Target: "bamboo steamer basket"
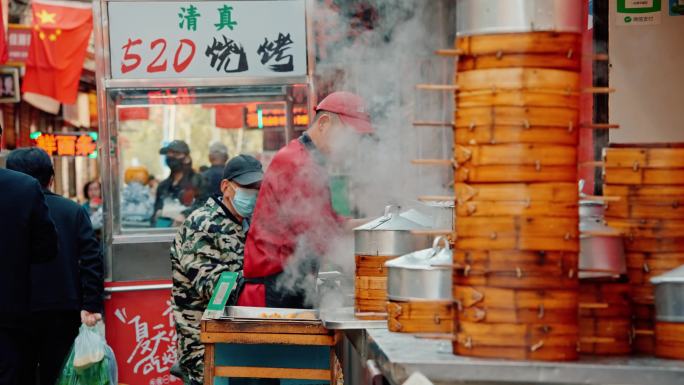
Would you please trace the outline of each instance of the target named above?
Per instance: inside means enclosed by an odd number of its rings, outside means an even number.
[[[390,299],[387,306],[388,312],[388,330],[393,332],[412,333],[426,333],[447,334],[453,332],[453,303],[450,301],[398,301]]]
[[[465,286],[455,285],[453,294],[459,321],[464,322],[495,324],[503,323],[516,324],[531,324],[566,323],[571,324],[577,322],[577,291],[572,289],[566,290],[541,290],[505,289],[482,286]]]
[[[461,269],[471,273],[484,272],[489,272],[493,273],[500,272],[514,272],[518,270],[533,270],[537,273],[560,276],[561,275],[573,275],[568,272],[577,269],[578,253],[534,251],[506,250],[498,251],[492,250],[484,251],[462,250],[454,250],[454,261],[455,265],[461,267]]]
[[[684,168],[684,144],[676,144],[661,144],[611,145],[611,147],[605,148],[603,153],[604,165],[606,169],[618,168],[639,169],[656,169],[660,168],[665,169],[669,169]]]
[[[578,128],[579,118],[579,111],[576,109],[561,107],[530,107],[508,106],[485,106],[479,107],[459,108],[455,113],[455,128],[497,127],[499,126],[528,128],[547,127],[563,128],[571,132]]]
[[[662,358],[666,358],[684,360],[684,323],[665,322],[659,321],[655,325],[655,344],[654,351],[655,355]]]
[[[631,238],[659,238],[684,237],[684,220],[650,219],[621,219],[607,218],[606,222],[609,226],[614,228]]]
[[[577,348],[579,332],[576,324],[513,324],[507,323],[497,324],[458,322],[456,340],[453,344],[454,352],[462,355],[486,358],[503,358],[521,360],[565,361],[570,360],[576,360],[578,356]]]
[[[577,174],[577,166],[543,166],[541,163],[536,165],[501,165],[470,167],[457,167],[454,171],[456,182],[483,183],[481,182],[490,183],[500,182],[504,183],[523,182],[567,182],[576,180]]]
[[[647,238],[639,237],[627,237],[625,240],[625,248],[628,253],[638,252],[645,253],[680,253],[684,252],[684,237]]]
[[[613,168],[611,169],[606,169],[604,181],[609,184],[630,185],[684,185],[684,169],[673,169],[659,168],[655,169],[637,168]]]
[[[609,196],[617,196],[625,198],[628,201],[632,199],[640,200],[641,199],[650,200],[669,199],[673,200],[684,199],[684,186],[670,185],[640,186],[642,185],[611,185],[607,184],[603,186],[604,195]]]
[[[656,219],[679,220],[679,222],[674,221],[666,223],[673,227],[684,228],[684,200],[676,200],[662,199],[646,200],[640,199],[635,200],[611,202],[605,205],[605,214],[607,218],[630,219]],[[647,225],[647,223],[641,223],[635,222],[631,224],[636,227]]]
[[[534,144],[549,144],[576,145],[578,140],[578,130],[569,130],[564,127],[533,127],[527,128],[520,126],[491,126],[463,127],[455,129],[455,145],[501,144],[527,143]]]
[[[459,217],[488,217],[511,216],[535,217],[547,215],[551,212],[554,217],[577,218],[578,206],[576,202],[555,202],[533,201],[477,201],[473,202],[456,203],[456,215]]]
[[[603,355],[622,355],[629,354],[632,350],[632,324],[630,284],[608,280],[588,279],[580,280],[579,297],[580,352],[588,354]]]
[[[456,48],[460,49],[463,57],[502,56],[513,54],[521,54],[525,56],[537,54],[565,56],[569,56],[567,52],[581,53],[581,35],[574,33],[540,32],[533,32],[531,33],[505,33],[497,34],[459,37],[456,42],[457,44]],[[506,65],[502,67],[521,67],[517,65]]]
[[[467,202],[490,201],[502,201],[505,199],[509,201],[536,201],[570,203],[577,203],[578,199],[578,192],[576,182],[568,182],[566,183],[519,183],[475,184],[457,183],[455,186],[456,197],[457,203]]]
[[[500,89],[493,86],[489,89],[482,89],[462,91],[457,92],[456,100],[460,108],[496,106],[540,107],[562,107],[575,109],[579,108],[579,99],[576,92],[561,91],[553,89],[533,89],[529,90],[511,89]],[[459,82],[459,88],[462,87]]]
[[[454,149],[454,158],[457,164],[464,167],[475,166],[500,165],[511,165],[515,164],[537,166],[563,166],[576,165],[577,159],[577,151],[576,146],[548,145],[522,144],[502,144],[498,145],[464,146],[456,145]]]
[[[510,90],[525,91],[525,95],[532,95],[536,92],[547,93],[553,95],[563,95],[570,96],[579,92],[579,72],[550,69],[524,68],[494,68],[466,71],[458,73],[457,80],[458,88],[457,97],[463,92],[485,90]]]
[[[601,319],[580,317],[579,322],[580,344],[580,352],[585,354],[606,355],[626,355],[632,352],[632,347],[631,322],[629,318],[624,319],[614,318]]]
[[[578,257],[577,253],[549,252],[528,252],[516,250],[490,251],[460,251],[455,253],[455,266],[453,280],[459,286],[484,286],[500,288],[521,289],[573,289],[577,287],[577,267]]]
[[[458,72],[476,69],[517,67],[546,68],[553,68],[579,71],[581,66],[580,58],[581,46],[581,35],[570,33],[538,32],[534,33],[520,33],[477,36],[467,36],[457,39],[456,47],[464,53],[458,63]]]
[[[579,314],[582,318],[605,319],[603,318],[631,319],[632,315],[632,305],[630,288],[630,284],[626,283],[611,281],[598,282],[589,280],[580,280],[579,289]]]

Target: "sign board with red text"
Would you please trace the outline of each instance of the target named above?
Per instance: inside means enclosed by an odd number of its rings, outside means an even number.
[[[274,78],[301,77],[307,75],[307,46],[305,0],[284,0],[280,1],[164,1],[108,2],[110,64],[112,79],[170,79],[242,77],[247,78]]]
[[[154,290],[113,292],[105,302],[106,338],[114,353],[117,361],[119,384],[136,385],[154,385],[171,384],[183,385],[182,381],[169,373],[177,358],[176,350],[177,340],[171,300],[171,290],[167,289]],[[107,287],[114,288],[120,286],[153,284],[159,282],[133,281],[124,283],[106,283]]]

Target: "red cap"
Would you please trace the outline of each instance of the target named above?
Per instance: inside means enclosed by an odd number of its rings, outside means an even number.
[[[353,93],[340,91],[329,95],[321,101],[315,109],[317,111],[327,111],[338,115],[343,123],[353,128],[357,133],[364,134],[369,134],[374,132],[370,121],[370,117],[366,109],[364,101],[361,97]]]

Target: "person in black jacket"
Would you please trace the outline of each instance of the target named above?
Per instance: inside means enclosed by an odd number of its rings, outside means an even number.
[[[57,229],[59,244],[59,251],[54,261],[40,265],[36,265],[31,268],[32,289],[30,303],[31,317],[30,322],[31,334],[27,336],[28,355],[23,372],[26,377],[22,382],[26,384],[35,384],[35,375],[39,374],[40,384],[54,385],[77,334],[81,322],[91,326],[101,319],[103,300],[103,261],[101,247],[94,233],[88,214],[83,207],[72,201],[52,193],[48,189],[54,177],[54,170],[49,156],[40,148],[23,148],[14,151],[7,157],[7,168],[27,174],[37,179],[43,188],[49,210]]]
[[[20,384],[19,375],[25,338],[29,331],[26,326],[29,315],[29,302],[31,286],[30,269],[31,263],[53,261],[57,254],[57,233],[53,222],[50,217],[40,185],[35,179],[23,174],[0,168],[0,381],[0,385],[9,385]]]

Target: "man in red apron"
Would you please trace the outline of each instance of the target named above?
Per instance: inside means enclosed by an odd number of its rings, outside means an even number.
[[[329,178],[325,165],[326,160],[344,154],[356,137],[374,132],[364,102],[358,95],[346,92],[335,92],[324,99],[316,108],[316,117],[307,131],[299,138],[292,141],[275,155],[265,174],[245,246],[244,269],[245,285],[237,305],[246,306],[302,308],[312,304],[305,287],[315,281],[318,267],[318,257],[325,255],[330,241],[342,231],[345,220],[333,211],[329,186]]]

